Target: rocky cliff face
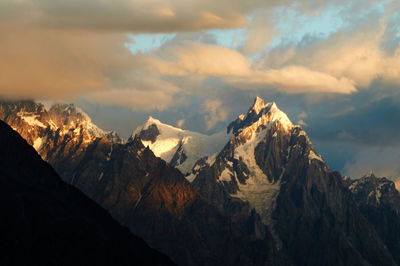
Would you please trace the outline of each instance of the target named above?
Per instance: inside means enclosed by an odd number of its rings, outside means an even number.
[[[1,250],[0,265],[131,265],[135,264],[146,265],[174,265],[167,257],[148,247],[144,241],[130,234],[127,229],[122,227],[105,211],[75,188],[63,182],[49,165],[43,161],[33,148],[5,123],[0,120],[0,204],[2,211],[2,236],[0,242]]]
[[[266,228],[260,222],[260,218],[254,213],[249,216],[249,210],[243,215],[234,219],[222,213],[196,192],[180,172],[155,156],[150,149],[144,147],[140,138],[137,136],[126,144],[113,144],[106,138],[99,139],[89,146],[79,165],[74,169],[67,181],[80,189],[86,194],[107,209],[118,220],[132,231],[145,239],[153,247],[166,253],[180,265],[256,265],[269,262],[279,263],[278,255]],[[261,253],[257,252],[256,246],[264,247],[265,252]],[[258,239],[255,235],[259,234],[263,230],[263,237]]]
[[[396,190],[394,182],[387,179],[376,177],[372,172],[356,180],[346,179],[345,182],[353,194],[355,199],[357,202],[362,213],[375,228],[378,233],[391,252],[397,264],[400,264],[400,193]]]
[[[113,142],[120,143],[122,141],[115,132],[106,132],[98,128],[83,111],[71,104],[56,104],[52,106],[47,110],[43,105],[32,101],[6,102],[4,101],[0,103],[0,119],[7,123],[14,129],[31,145],[36,149],[43,159],[51,163],[62,177],[67,176],[72,168],[73,170],[81,160],[89,144],[93,143],[98,138],[105,137]]]
[[[340,174],[331,171],[316,151],[304,131],[298,126],[294,126],[283,112],[278,109],[274,103],[265,103],[258,97],[246,115],[241,115],[229,125],[228,132],[233,132],[233,136],[220,153],[196,166],[193,172],[194,177],[193,186],[216,206],[230,215],[234,215],[238,204],[248,203],[260,216],[264,225],[272,232],[276,244],[296,265],[369,265],[394,265],[392,256],[373,228],[360,212],[352,195],[344,186]]]

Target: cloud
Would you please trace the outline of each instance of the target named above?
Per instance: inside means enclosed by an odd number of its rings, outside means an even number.
[[[206,130],[210,130],[219,122],[226,120],[228,116],[228,111],[222,101],[218,100],[208,100],[204,103],[202,112],[204,115],[204,121],[206,125]]]
[[[246,32],[247,38],[246,42],[244,46],[241,50],[244,54],[253,54],[259,52],[264,48],[278,35],[275,26],[273,22],[273,12],[269,10],[263,12],[259,11],[254,14],[254,18],[248,23]]]
[[[303,110],[298,116],[299,118],[304,119],[308,117],[308,114]]]
[[[400,140],[398,137],[400,126],[398,122],[400,118],[400,111],[398,87],[392,89],[383,83],[377,83],[374,87],[361,91],[354,95],[344,96],[331,100],[323,100],[308,109],[309,116],[307,119],[309,126],[308,130],[317,140],[326,141],[338,140],[367,146],[384,147],[394,145],[400,145]]]
[[[389,147],[385,149],[381,149],[373,148],[363,150],[359,153],[355,155],[354,159],[346,164],[344,168],[344,174],[345,174],[353,178],[358,178],[362,176],[371,170],[378,176],[392,178],[396,178],[400,176],[400,166],[399,162],[400,154],[400,149],[399,145],[394,147]]]
[[[388,25],[388,15],[384,17],[380,15],[372,14],[363,19],[367,21],[361,21],[355,26],[343,29],[332,35],[327,38],[317,39],[310,43],[308,39],[304,39],[304,43],[296,46],[295,45],[281,46],[272,50],[261,60],[256,64],[264,68],[283,68],[294,65],[303,67],[324,73],[338,79],[342,78],[353,81],[355,86],[359,88],[367,88],[376,78],[382,78],[390,82],[400,84],[400,48],[397,43],[397,48],[392,52],[386,51],[383,46],[387,39],[393,37],[387,35]]]
[[[215,45],[210,45],[191,42],[186,42],[183,44],[167,48],[161,57],[149,57],[144,59],[144,63],[149,67],[157,70],[164,75],[174,75],[178,76],[196,74],[200,75],[223,76],[237,76],[248,75],[250,72],[250,63],[243,55],[236,51],[228,48]],[[172,54],[174,58],[170,59],[165,59],[162,57],[171,57]]]
[[[0,14],[5,16],[4,20],[21,23],[18,19],[23,18],[23,22],[43,28],[78,30],[125,32],[137,33],[142,32],[168,32],[195,31],[216,28],[234,28],[245,25],[246,21],[241,2],[240,0],[229,0],[213,1],[209,0],[199,1],[187,1],[183,2],[179,0],[164,1],[160,0],[124,0],[106,1],[88,0],[80,1],[76,0],[64,1],[43,0],[31,1],[20,0],[22,1],[2,0]]]
[[[83,1],[17,0],[5,0],[0,2],[0,91],[2,96],[18,98],[63,99],[73,99],[82,94],[91,100],[127,106],[165,109],[177,102],[171,96],[177,93],[201,95],[205,88],[214,85],[231,91],[264,90],[275,90],[287,93],[321,93],[349,94],[356,92],[356,87],[369,83],[378,77],[385,77],[395,83],[399,80],[399,48],[394,49],[391,55],[380,49],[388,31],[384,22],[363,34],[347,34],[343,32],[334,35],[327,39],[297,47],[286,47],[272,50],[262,61],[249,60],[244,55],[262,51],[277,33],[275,25],[274,8],[281,6],[295,8],[312,16],[319,16],[318,11],[326,6],[326,1],[313,0],[298,2],[290,0],[262,1],[257,0],[185,1],[176,0],[166,1],[125,0],[107,1],[87,0]],[[178,32],[177,37],[157,50],[145,55],[131,55],[125,45],[128,33]],[[200,30],[246,27],[248,39],[246,45],[236,50],[211,44],[197,43],[205,41],[198,38]],[[148,96],[150,89],[157,96],[153,103],[140,104],[132,95]],[[186,34],[193,34],[193,42],[184,41]],[[247,26],[246,17],[252,18]],[[337,4],[346,2],[335,0]],[[360,31],[367,29],[361,25]],[[146,81],[140,81],[145,76]]]
[[[190,42],[167,49],[165,53],[173,59],[163,59],[167,56],[150,56],[143,59],[144,63],[148,68],[156,70],[164,75],[178,76],[191,75],[213,76],[223,78],[223,81],[231,85],[244,90],[271,87],[290,93],[319,92],[340,93],[349,94],[357,91],[352,81],[344,77],[337,78],[322,72],[315,71],[299,66],[290,66],[279,69],[256,70],[252,68],[250,61],[237,51],[224,47]]]
[[[208,29],[217,29],[244,27],[246,23],[246,16],[263,9],[271,9],[281,6],[286,7],[294,5],[303,12],[316,13],[327,5],[326,1],[318,0],[297,1],[291,0],[275,0],[271,1],[253,0],[204,0],[200,1],[194,0],[171,0],[167,1],[161,0],[116,0],[112,1],[82,0],[57,1],[51,0],[37,0],[33,1],[25,0],[2,0],[0,4],[0,16],[3,20],[36,25],[42,27],[56,29],[109,31],[120,32],[145,33],[168,32],[187,32]],[[342,0],[334,0],[335,4],[342,4],[347,2]]]
[[[268,86],[290,93],[319,92],[337,93],[348,94],[356,92],[357,90],[354,85],[354,82],[345,77],[338,78],[322,72],[310,70],[310,69],[300,66],[290,66],[279,69],[261,70],[253,71],[251,75],[241,78],[232,78],[228,79],[229,82],[244,89],[251,89],[260,88]]]
[[[78,93],[107,88],[120,73],[134,69],[134,63],[130,61],[130,53],[124,48],[123,43],[127,38],[122,35],[100,35],[91,33],[75,32],[61,32],[49,30],[27,29],[16,27],[6,29],[0,26],[0,56],[3,60],[0,60],[0,89],[2,96],[10,97],[51,99],[68,98],[74,98]]]
[[[173,103],[173,96],[180,90],[177,86],[165,81],[158,75],[147,73],[141,65],[140,56],[135,56],[123,45],[129,39],[125,34],[115,33],[105,33],[23,28],[18,26],[10,27],[0,27],[0,58],[0,96],[8,98],[26,98],[46,100],[64,100],[71,101],[82,95],[91,101],[96,101],[107,104],[112,104],[147,110],[154,108],[163,110]]]
[[[309,125],[305,122],[303,122],[305,121],[301,119],[297,122],[297,124],[302,126],[305,127]]]
[[[152,77],[150,78],[142,77],[135,80],[131,80],[128,82],[130,85],[135,84],[135,86],[130,88],[106,89],[92,92],[84,94],[83,97],[89,101],[101,103],[108,105],[116,105],[128,107],[137,110],[163,110],[174,104],[174,95],[180,91],[180,89],[174,85],[165,81]]]

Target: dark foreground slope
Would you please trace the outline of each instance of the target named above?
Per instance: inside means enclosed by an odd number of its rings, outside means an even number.
[[[174,265],[167,257],[148,247],[145,242],[129,233],[128,229],[121,227],[110,215],[75,188],[62,182],[50,165],[43,161],[33,148],[5,123],[0,120],[0,206],[2,213],[1,218],[0,265]]]

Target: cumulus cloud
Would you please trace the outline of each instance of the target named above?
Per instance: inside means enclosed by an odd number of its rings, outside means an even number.
[[[180,88],[169,82],[165,81],[159,77],[142,71],[139,73],[132,73],[129,75],[122,77],[118,77],[118,79],[112,83],[113,87],[111,87],[82,94],[83,97],[90,101],[102,103],[108,105],[116,105],[128,107],[137,110],[152,110],[154,109],[163,110],[173,104],[175,95],[180,92]]]
[[[222,101],[218,100],[208,100],[204,103],[202,112],[204,115],[204,121],[206,125],[207,130],[209,130],[213,128],[218,122],[226,120],[228,115],[228,111],[226,106],[224,106]]]
[[[361,26],[350,30],[342,30],[324,39],[316,40],[306,45],[279,47],[273,50],[269,53],[257,64],[263,67],[278,68],[282,68],[293,65],[303,66],[312,70],[317,70],[338,79],[344,78],[353,81],[355,86],[362,88],[367,88],[376,78],[383,78],[390,82],[400,83],[400,48],[399,46],[391,53],[385,50],[383,45],[386,41],[387,36],[388,22],[385,18],[371,16],[369,21],[362,23]]]
[[[244,54],[251,54],[259,52],[269,44],[277,35],[277,30],[273,22],[273,13],[270,9],[265,11],[259,11],[254,14],[254,18],[248,23],[247,28],[247,38],[246,42],[244,46],[241,50]]]
[[[155,56],[148,57],[144,59],[146,66],[152,69],[155,69],[164,75],[180,76],[196,74],[197,75],[221,77],[226,82],[235,87],[247,90],[260,88],[271,87],[291,93],[318,92],[341,93],[348,94],[357,91],[354,86],[354,82],[344,77],[337,78],[325,73],[311,70],[305,67],[297,66],[290,66],[279,69],[275,69],[257,70],[253,68],[249,60],[237,51],[224,47],[212,45],[193,43],[186,43],[185,45],[181,45],[169,48],[166,52],[169,57],[174,56],[170,60]]]
[[[289,66],[280,69],[262,70],[254,71],[251,75],[241,78],[232,78],[228,79],[231,83],[241,87],[249,89],[260,88],[270,86],[289,93],[320,92],[336,93],[349,94],[357,91],[352,80],[345,77],[338,78],[322,72],[317,71],[313,71],[307,68],[299,66]]]
[[[189,42],[182,45],[171,47],[164,51],[164,54],[169,57],[174,56],[174,58],[169,60],[162,57],[149,57],[143,60],[148,67],[156,69],[162,74],[167,75],[178,75],[176,76],[196,74],[200,75],[223,76],[241,76],[250,74],[250,63],[243,55],[236,51],[228,48],[219,46]]]

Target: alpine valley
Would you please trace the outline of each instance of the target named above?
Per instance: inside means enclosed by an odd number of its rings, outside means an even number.
[[[57,104],[49,108],[32,101],[4,101],[0,103],[0,119],[7,123],[35,148],[38,154],[53,167],[63,181],[77,188],[105,209],[123,226],[129,228],[130,232],[144,239],[149,246],[167,255],[178,265],[400,265],[400,195],[392,181],[369,174],[357,180],[344,177],[338,172],[332,171],[315,149],[306,133],[300,126],[292,124],[287,115],[272,102],[266,103],[257,96],[249,110],[228,125],[225,131],[212,135],[206,135],[174,127],[151,117],[146,123],[134,130],[132,135],[126,142],[114,132],[100,130],[83,111],[73,105]],[[45,164],[37,159],[31,163]],[[74,207],[79,208],[76,203],[67,203]],[[14,167],[22,167],[19,162]]]

